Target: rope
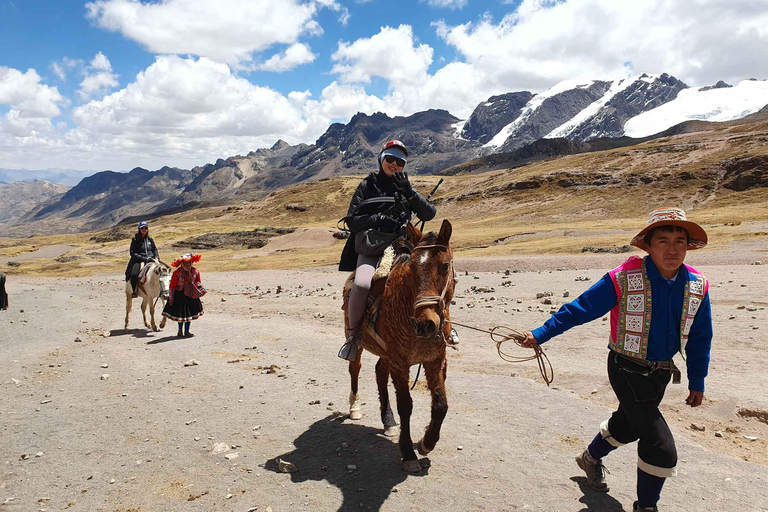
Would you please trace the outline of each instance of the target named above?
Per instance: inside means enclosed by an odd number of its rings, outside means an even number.
[[[502,350],[502,343],[510,340],[514,341],[516,345],[520,346],[525,339],[525,335],[517,330],[504,326],[495,326],[491,330],[487,330],[459,323],[454,321],[450,321],[451,324],[489,334],[491,338],[496,344],[497,351],[502,360],[513,363],[527,362],[536,358],[540,374],[548,387],[553,382],[554,376],[552,365],[542,348],[538,345],[534,346],[534,354],[530,356],[516,356]]]

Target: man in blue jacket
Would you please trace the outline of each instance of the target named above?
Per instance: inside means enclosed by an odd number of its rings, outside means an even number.
[[[572,302],[564,305],[545,324],[526,335],[523,345],[529,347],[543,343],[573,327],[597,319],[610,312],[611,333],[609,343],[608,369],[609,381],[619,401],[619,408],[600,427],[600,431],[576,461],[587,476],[589,485],[597,491],[608,492],[602,459],[619,446],[638,441],[637,500],[633,505],[633,511],[655,511],[665,479],[676,474],[677,454],[673,436],[658,407],[671,377],[679,383],[679,372],[671,359],[679,351],[687,364],[689,391],[686,403],[692,407],[701,405],[704,394],[704,380],[707,375],[713,329],[707,279],[694,268],[684,264],[687,251],[699,249],[707,244],[707,235],[699,225],[687,220],[683,210],[676,208],[661,208],[651,212],[646,227],[629,242],[649,254],[643,258],[633,256],[621,265],[607,273],[602,279]]]

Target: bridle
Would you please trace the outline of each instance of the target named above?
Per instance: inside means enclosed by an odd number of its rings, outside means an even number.
[[[449,265],[446,281],[440,296],[434,295],[417,297],[414,303],[413,310],[414,317],[420,308],[436,306],[437,312],[440,319],[440,323],[437,329],[435,337],[435,341],[444,341],[443,336],[443,326],[445,322],[446,298],[449,286],[453,279],[453,261],[451,258]],[[440,244],[417,246],[413,248],[412,252],[425,249],[438,248],[448,250],[448,246]]]

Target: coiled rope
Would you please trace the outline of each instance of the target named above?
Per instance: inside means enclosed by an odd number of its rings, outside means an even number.
[[[522,347],[522,343],[526,338],[525,334],[512,328],[505,326],[496,326],[489,330],[482,329],[468,325],[459,323],[451,320],[450,324],[489,334],[491,338],[496,344],[497,351],[502,360],[513,363],[527,362],[536,358],[540,374],[548,387],[553,382],[554,376],[552,365],[542,348],[538,345],[533,346],[534,354],[529,356],[517,356],[503,350],[502,346],[504,342],[511,340],[518,346]]]

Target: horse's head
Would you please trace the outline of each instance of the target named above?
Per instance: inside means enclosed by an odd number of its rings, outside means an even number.
[[[159,284],[159,295],[161,299],[166,300],[169,298],[169,289],[171,278],[171,268],[166,264],[161,262],[157,262],[155,266],[151,271],[158,276]]]
[[[410,257],[406,263],[410,268],[416,292],[411,321],[411,325],[419,338],[441,340],[446,311],[453,297],[455,283],[453,264],[453,255],[450,245],[452,226],[448,220],[444,220],[438,234],[431,232],[424,235],[409,222],[407,226],[407,240],[413,246]]]

